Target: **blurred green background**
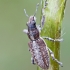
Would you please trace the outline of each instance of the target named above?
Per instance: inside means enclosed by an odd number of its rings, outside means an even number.
[[[31,56],[28,50],[28,44],[27,44],[29,40],[26,34],[23,33],[23,29],[26,28],[26,23],[28,20],[28,19],[25,15],[23,10],[24,8],[26,9],[28,14],[30,15],[34,14],[36,5],[39,1],[40,3],[40,0],[0,0],[0,70],[36,70],[36,66],[31,64]],[[67,33],[63,36],[64,40],[61,44],[61,48],[60,52],[61,50],[60,56],[61,54],[61,61],[63,62],[63,66],[65,67],[59,69],[62,70],[67,70],[67,69],[69,70],[70,68],[70,46],[69,48],[70,44],[70,36],[69,38],[70,33],[69,29],[70,27],[70,23],[69,25],[70,21],[70,0],[67,1],[67,5],[66,7],[64,19],[62,25],[62,31],[64,28],[64,32],[65,32]],[[37,17],[37,23],[41,22],[40,21],[40,12],[41,8],[40,5],[38,10]]]

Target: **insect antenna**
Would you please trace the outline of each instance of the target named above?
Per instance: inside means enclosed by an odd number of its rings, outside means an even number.
[[[27,17],[29,17],[26,11],[26,9],[24,9],[24,12]]]
[[[37,3],[36,8],[34,15],[35,16],[38,10],[39,4],[40,3]]]

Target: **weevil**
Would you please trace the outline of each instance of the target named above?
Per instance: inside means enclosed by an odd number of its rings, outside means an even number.
[[[62,62],[58,61],[54,56],[54,54],[51,50],[47,45],[44,40],[45,39],[52,41],[62,41],[62,39],[53,39],[49,37],[40,37],[40,35],[39,35],[42,28],[41,27],[36,25],[36,17],[35,17],[39,4],[39,2],[36,7],[36,11],[35,14],[29,17],[27,14],[25,8],[24,11],[26,15],[29,19],[27,23],[26,24],[28,29],[24,29],[23,32],[27,34],[29,39],[30,39],[30,42],[28,43],[30,54],[31,52],[32,57],[31,58],[31,62],[32,64],[36,64],[42,68],[42,69],[46,69],[47,70],[49,68],[50,60],[50,56],[48,55],[51,55],[52,59],[56,61],[60,66],[62,66]],[[43,18],[44,16],[43,14],[42,19],[42,21],[41,21],[44,25],[44,22],[45,18]],[[46,5],[45,4],[45,6],[46,6]],[[44,9],[44,8],[43,7],[43,9]]]

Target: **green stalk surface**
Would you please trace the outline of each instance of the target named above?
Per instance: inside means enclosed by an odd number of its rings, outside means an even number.
[[[45,22],[43,28],[41,32],[41,36],[45,36],[50,37],[54,39],[59,39],[61,37],[61,33],[62,21],[64,16],[64,12],[66,4],[66,0],[47,0],[48,3],[46,8],[44,9],[44,13],[42,14],[41,12],[41,16],[44,15],[45,15]],[[59,60],[60,62],[60,42],[54,42],[46,40],[45,41],[46,43],[49,48],[53,51],[55,58]],[[52,59],[49,55],[50,59],[50,66],[48,70],[59,70],[59,64],[53,60]],[[42,9],[44,7],[45,1],[46,0],[42,0]],[[42,70],[39,68],[37,68],[37,70]]]

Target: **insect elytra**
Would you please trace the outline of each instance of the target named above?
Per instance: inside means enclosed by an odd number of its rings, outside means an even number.
[[[29,50],[31,54],[32,58],[31,56],[31,62],[32,64],[36,64],[42,68],[43,69],[47,69],[45,70],[49,69],[50,60],[50,56],[48,55],[51,55],[52,59],[57,62],[61,67],[62,65],[63,64],[54,57],[54,53],[52,52],[50,48],[48,48],[48,47],[44,40],[45,39],[55,42],[53,41],[62,41],[62,39],[53,39],[49,37],[40,37],[40,31],[43,29],[41,27],[36,25],[36,17],[35,17],[39,4],[39,2],[36,7],[36,11],[35,11],[34,15],[29,17],[27,14],[25,8],[24,11],[26,15],[29,19],[27,23],[26,24],[28,29],[24,29],[23,32],[27,34],[27,35],[30,40],[28,44],[29,48]],[[44,24],[45,18],[44,14],[42,17],[41,25],[42,24]],[[44,3],[46,4],[48,3]],[[48,5],[44,5],[46,6]],[[44,7],[43,9],[45,9]],[[44,16],[44,19],[43,17]]]
[[[35,63],[41,67],[43,69],[48,69],[49,67],[49,55],[48,57],[49,54],[47,48],[46,50],[46,46],[43,40],[40,38],[41,39],[31,42],[29,42],[28,46],[29,44],[29,49],[32,55],[33,60],[34,58],[34,63]]]

